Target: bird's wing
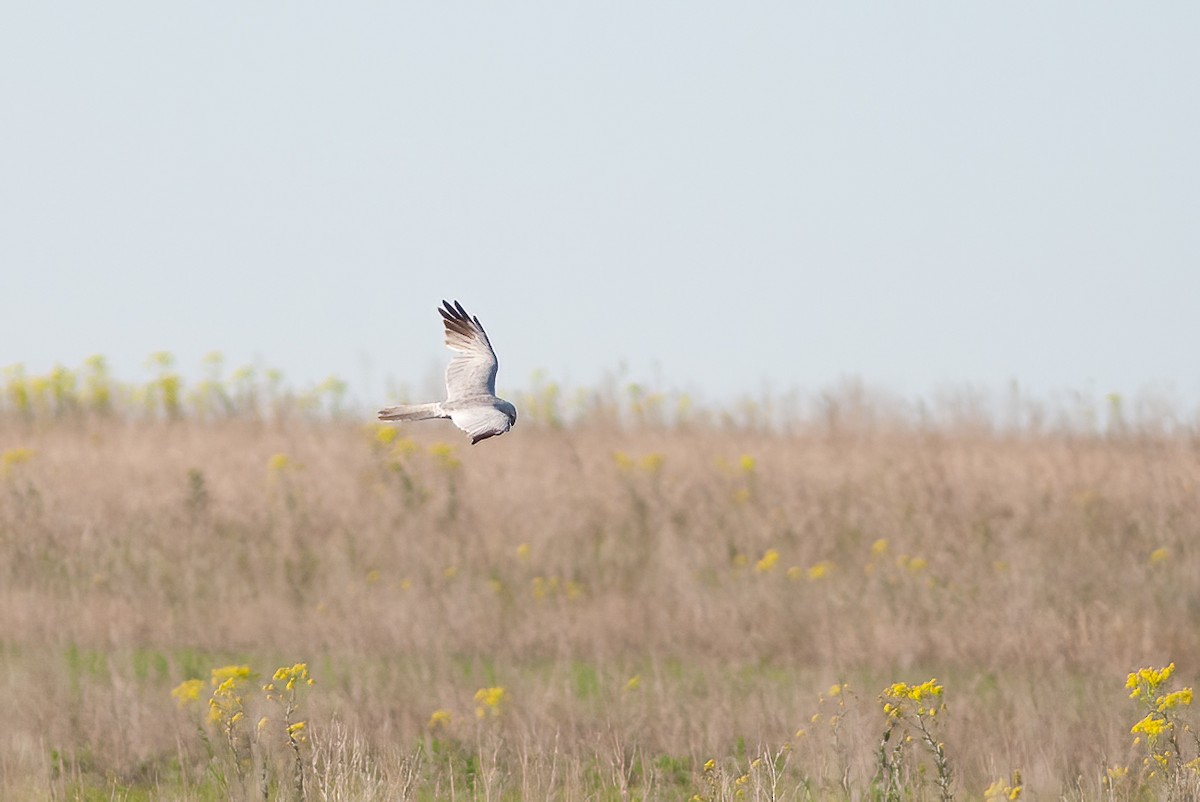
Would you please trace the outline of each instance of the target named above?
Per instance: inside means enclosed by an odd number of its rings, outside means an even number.
[[[450,415],[452,422],[459,428],[471,436],[473,444],[486,438],[501,434],[509,430],[510,424],[508,416],[491,406],[479,405],[453,411]]]
[[[446,373],[447,400],[451,401],[483,395],[494,396],[498,362],[487,335],[477,318],[469,316],[460,303],[443,301],[443,307],[438,309],[444,319],[445,333],[445,346],[458,353],[449,363]]]

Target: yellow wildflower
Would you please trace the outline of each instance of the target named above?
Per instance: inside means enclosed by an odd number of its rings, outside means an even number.
[[[1156,701],[1156,711],[1163,712],[1178,706],[1190,706],[1193,700],[1193,690],[1189,686],[1182,689],[1160,697]]]
[[[818,581],[827,577],[836,567],[834,563],[828,560],[819,562],[808,568],[807,574],[809,581]]]
[[[280,473],[290,468],[293,464],[291,459],[285,454],[281,453],[277,453],[269,458],[268,463],[268,469],[273,473]]]
[[[1128,675],[1126,685],[1131,690],[1130,699],[1144,698],[1149,699],[1156,695],[1158,688],[1170,678],[1174,671],[1176,665],[1172,663],[1162,669],[1144,668]]]
[[[1149,562],[1152,564],[1157,564],[1163,562],[1169,558],[1169,551],[1164,547],[1160,547],[1151,552],[1149,556]]]
[[[373,430],[374,440],[382,445],[391,445],[395,439],[399,436],[399,428],[381,423],[377,423],[372,426]]]
[[[1146,716],[1134,725],[1131,729],[1132,734],[1142,733],[1153,739],[1164,732],[1172,726],[1164,717],[1151,713]]]
[[[501,713],[501,708],[507,695],[504,688],[498,686],[478,689],[474,697],[477,704],[475,713],[479,719],[489,715],[498,717]]]
[[[665,455],[658,453],[652,453],[643,456],[638,461],[639,468],[648,473],[657,473],[662,467],[665,461]]]
[[[776,549],[768,548],[761,559],[756,564],[755,571],[761,573],[771,572],[774,569],[779,558],[779,553]]]
[[[210,682],[212,686],[217,687],[228,681],[232,683],[230,687],[234,687],[248,681],[253,675],[249,665],[228,665],[223,667],[212,669]]]
[[[31,449],[23,447],[6,449],[0,456],[0,474],[6,475],[11,471],[13,466],[28,462],[34,458],[36,452]]]
[[[908,689],[908,697],[914,701],[918,701],[927,696],[939,697],[943,691],[943,687],[937,684],[935,679],[932,679],[918,686],[913,686]]]
[[[1009,782],[1003,779],[998,779],[989,786],[984,792],[984,796],[985,802],[996,802],[999,800],[1016,800],[1020,798],[1023,788],[1021,784],[1010,785]],[[1019,773],[1014,772],[1017,777]]]
[[[434,711],[431,715],[427,726],[429,730],[436,733],[443,731],[449,727],[453,718],[449,711],[443,709],[439,709]]]
[[[215,723],[225,721],[230,728],[241,717],[242,705],[242,699],[236,692],[239,683],[245,681],[231,675],[219,683],[213,693],[209,701],[209,720]]]
[[[285,690],[291,692],[299,684],[313,685],[314,681],[309,675],[306,663],[297,663],[290,667],[284,665],[274,672],[271,683],[263,687],[269,694],[275,690],[274,682],[284,683]]]
[[[436,461],[440,467],[448,471],[453,471],[461,466],[461,462],[454,456],[454,446],[446,443],[439,442],[432,445],[428,448],[428,452]]]
[[[189,679],[181,683],[171,691],[171,695],[176,698],[180,707],[183,707],[191,703],[199,700],[200,693],[205,683],[199,679]]]

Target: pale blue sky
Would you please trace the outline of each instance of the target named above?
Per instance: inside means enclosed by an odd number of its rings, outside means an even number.
[[[565,383],[588,384],[626,363],[632,376],[719,400],[762,389],[816,391],[850,375],[911,396],[959,385],[1133,393],[1153,385],[1200,404],[1200,5],[1193,3],[688,3],[19,3],[5,9],[0,45],[0,366],[22,361],[34,372],[103,352],[124,378],[140,378],[147,353],[166,348],[192,373],[209,350],[223,350],[231,366],[261,360],[300,385],[338,373],[361,398],[380,393],[385,377],[419,387],[445,362],[435,305],[456,297],[484,321],[501,355],[500,389],[523,388],[536,368]]]

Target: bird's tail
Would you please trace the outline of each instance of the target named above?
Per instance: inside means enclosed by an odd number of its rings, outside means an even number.
[[[379,411],[378,416],[380,420],[390,420],[411,421],[449,417],[443,410],[440,403],[434,403],[407,405],[399,405],[386,408]]]

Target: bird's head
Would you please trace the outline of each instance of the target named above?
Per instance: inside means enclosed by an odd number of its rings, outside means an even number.
[[[510,429],[516,423],[517,417],[517,412],[515,406],[511,403],[505,400],[500,400],[496,407],[508,417]]]

